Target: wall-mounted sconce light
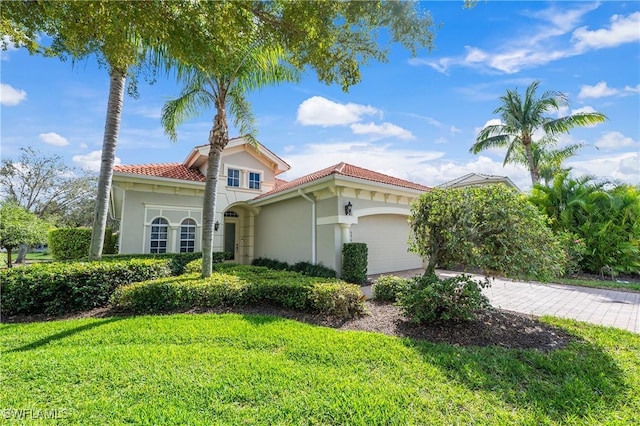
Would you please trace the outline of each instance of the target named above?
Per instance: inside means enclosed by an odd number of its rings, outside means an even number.
[[[214,225],[214,230],[217,231],[219,230],[220,224],[217,220]]]
[[[348,202],[348,204],[346,204],[344,208],[345,208],[345,215],[350,216],[352,215],[352,206],[351,202]]]

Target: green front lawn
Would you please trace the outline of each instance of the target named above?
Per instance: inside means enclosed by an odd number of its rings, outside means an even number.
[[[557,278],[552,281],[561,284],[604,289],[623,290],[627,291],[640,292],[640,283],[629,281],[622,279],[614,281],[602,280],[594,280],[571,278]]]
[[[421,424],[634,424],[640,412],[640,335],[558,319],[546,319],[583,339],[551,354],[499,348],[466,348],[390,337],[374,333],[340,331],[268,316],[179,314],[181,315],[71,320],[26,324],[5,324],[0,326],[2,409],[29,410],[38,414],[55,412],[65,423],[76,424],[324,424],[328,425]]]

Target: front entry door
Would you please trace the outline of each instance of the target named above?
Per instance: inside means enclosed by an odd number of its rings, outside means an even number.
[[[238,248],[236,242],[236,223],[226,222],[224,225],[224,251],[231,254],[231,260],[236,260]]]

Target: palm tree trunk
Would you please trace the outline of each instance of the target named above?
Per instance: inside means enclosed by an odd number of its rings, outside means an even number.
[[[112,68],[110,68],[110,83],[107,114],[102,148],[101,163],[96,200],[91,242],[89,253],[89,260],[100,260],[102,252],[108,212],[109,202],[116,148],[120,126],[126,76],[125,72]]]
[[[26,255],[28,251],[29,246],[26,244],[21,244],[15,261],[14,264],[22,264],[26,263]]]
[[[526,156],[528,161],[530,174],[532,182],[532,186],[533,186],[539,183],[540,179],[538,167],[536,165],[534,160],[533,151],[531,147],[531,141],[527,141],[524,137],[522,143],[525,149]]]
[[[204,198],[202,248],[203,255],[202,264],[202,277],[206,278],[210,276],[212,272],[212,264],[214,233],[214,227],[217,195],[217,191],[221,161],[221,154],[228,141],[228,130],[226,118],[226,110],[223,102],[217,104],[217,111],[214,121],[214,126],[210,133],[209,141],[210,147],[208,158]]]

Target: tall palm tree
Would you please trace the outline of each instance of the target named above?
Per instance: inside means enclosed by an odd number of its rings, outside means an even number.
[[[552,138],[561,133],[567,133],[573,128],[591,125],[603,122],[608,118],[603,114],[583,112],[557,118],[553,118],[548,114],[559,111],[563,106],[568,105],[568,98],[562,92],[550,91],[545,92],[538,98],[536,93],[540,81],[534,81],[527,88],[523,98],[517,90],[507,90],[506,94],[501,97],[501,105],[492,112],[500,115],[503,123],[487,126],[481,130],[470,150],[474,154],[493,147],[507,147],[507,151],[503,165],[511,161],[513,151],[521,147],[524,151],[533,186],[540,181],[540,175],[539,168],[536,164],[532,148],[534,133],[541,130],[545,135]]]
[[[190,68],[180,70],[179,78],[185,83],[179,97],[168,102],[164,105],[161,119],[166,132],[172,140],[177,140],[177,127],[186,120],[198,115],[202,109],[214,108],[215,114],[208,139],[209,146],[203,210],[202,260],[202,277],[209,277],[212,272],[212,259],[217,190],[222,151],[228,143],[228,114],[232,116],[234,124],[249,142],[255,142],[255,132],[254,121],[250,106],[246,98],[247,93],[262,87],[288,81],[295,81],[298,77],[294,70],[283,65],[282,61],[284,54],[283,50],[276,46],[266,46],[260,41],[235,54],[226,51],[227,60],[213,71]]]
[[[565,171],[569,171],[571,168],[562,168],[564,161],[576,155],[577,152],[584,147],[584,143],[572,144],[562,148],[554,148],[557,142],[555,138],[547,136],[531,144],[532,153],[535,166],[539,173],[539,177],[543,180],[545,185],[549,186],[557,174]],[[519,145],[516,149],[512,151],[510,159],[505,159],[507,163],[519,164],[528,167],[528,159],[522,145]]]

